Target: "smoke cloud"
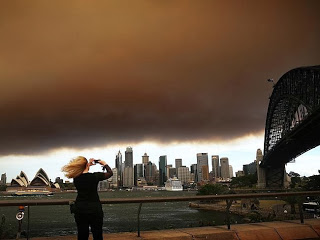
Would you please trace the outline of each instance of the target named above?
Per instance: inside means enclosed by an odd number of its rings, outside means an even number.
[[[79,148],[124,142],[138,142],[146,140],[167,143],[174,141],[224,141],[252,134],[260,134],[264,129],[269,97],[273,85],[267,82],[268,78],[278,79],[291,68],[320,64],[320,1],[226,1],[161,1],[157,2],[143,1],[138,2],[88,1],[49,2],[37,1],[10,1],[0,3],[0,27],[1,31],[0,46],[0,155],[19,154],[33,154],[63,147]]]

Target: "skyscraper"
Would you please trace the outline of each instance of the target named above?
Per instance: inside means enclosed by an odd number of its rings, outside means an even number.
[[[144,177],[143,172],[144,168],[144,164],[135,164],[134,167],[134,185],[137,186],[138,179],[140,179]]]
[[[144,165],[145,169],[145,178],[148,185],[154,185],[158,184],[156,182],[156,175],[157,169],[155,164],[154,164],[150,161],[149,160],[148,164]]]
[[[175,159],[175,168],[177,169],[182,166],[182,159]]]
[[[126,167],[124,168],[123,177],[123,186],[125,187],[129,187],[129,188],[134,186],[134,177],[133,168],[131,167]]]
[[[190,175],[192,175],[195,177],[191,180],[194,181],[196,182],[198,178],[197,175],[197,164],[192,164],[190,167]]]
[[[133,167],[133,152],[132,147],[127,147],[125,153],[125,168],[128,167],[134,168]]]
[[[220,177],[219,168],[219,155],[212,155],[212,169],[213,177],[216,178]]]
[[[123,173],[122,169],[123,169],[122,159],[122,155],[120,151],[120,149],[117,155],[116,154],[115,164],[117,171],[117,186],[120,187],[123,185]]]
[[[164,186],[167,179],[166,180],[167,172],[167,156],[165,155],[159,157],[159,184],[160,186]]]
[[[149,155],[148,157],[147,153],[143,153],[145,154],[142,156],[142,162],[144,165],[148,164],[149,160]]]
[[[230,164],[229,167],[229,176],[230,178],[234,177],[233,170],[233,168]]]
[[[207,168],[203,168],[203,166],[208,166],[208,157],[208,153],[197,153],[197,182],[204,180],[203,177],[203,170],[208,171],[208,167]],[[205,176],[207,176],[209,175],[209,171],[207,174],[205,171]]]
[[[226,179],[230,178],[229,171],[229,162],[227,157],[223,157],[225,158],[220,158],[221,172],[221,177],[222,179]]]
[[[190,172],[188,167],[184,166],[180,166],[178,169],[178,175],[180,176],[179,179],[180,180],[182,184],[187,184],[190,180]]]

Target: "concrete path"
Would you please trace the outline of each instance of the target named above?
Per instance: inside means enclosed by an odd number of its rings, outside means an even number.
[[[146,231],[141,232],[140,237],[138,237],[136,232],[104,234],[104,239],[107,240],[172,240],[205,240],[203,239],[212,240],[282,240],[305,239],[311,240],[312,239],[320,239],[320,219],[307,219],[303,225],[298,221],[269,222],[246,224],[231,225],[231,230],[228,230],[226,226],[206,227],[179,229],[170,230]],[[30,238],[33,240],[77,240],[76,236],[62,236],[58,237],[44,237]],[[88,239],[92,240],[92,236]]]

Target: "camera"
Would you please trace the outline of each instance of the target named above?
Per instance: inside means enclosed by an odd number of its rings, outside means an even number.
[[[98,164],[100,160],[94,160],[95,165],[97,162]]]

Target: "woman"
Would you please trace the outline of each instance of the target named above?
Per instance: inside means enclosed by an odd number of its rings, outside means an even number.
[[[74,215],[77,226],[78,234],[78,240],[88,240],[89,234],[89,225],[91,228],[94,240],[99,240],[103,239],[102,227],[103,223],[103,214],[102,207],[97,190],[97,186],[99,182],[109,178],[113,175],[111,168],[107,165],[105,161],[101,160],[96,160],[90,157],[89,163],[85,157],[80,156],[75,158],[62,168],[62,171],[65,172],[65,177],[72,178],[78,194],[75,203]],[[95,165],[95,163],[99,163],[108,172],[101,172],[89,173],[90,166]]]

